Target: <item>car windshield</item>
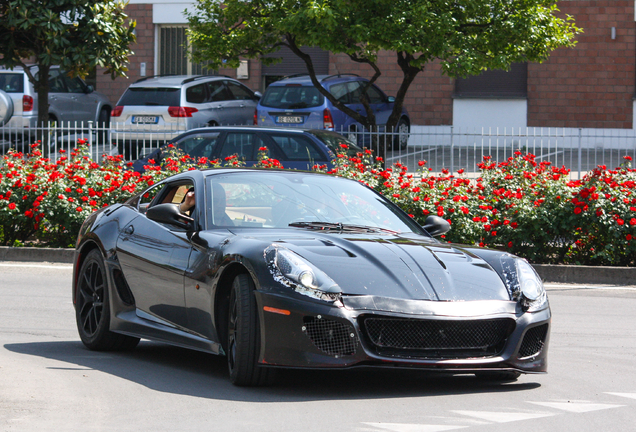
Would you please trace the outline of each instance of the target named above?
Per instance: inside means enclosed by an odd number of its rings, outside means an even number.
[[[282,86],[270,85],[266,91],[260,103],[262,106],[285,109],[301,109],[321,106],[324,102],[324,96],[313,86],[290,85]]]
[[[24,75],[21,73],[2,73],[0,76],[0,89],[8,93],[24,93]]]
[[[396,206],[377,193],[357,182],[327,175],[266,171],[255,171],[232,174],[211,175],[207,178],[208,204],[206,211],[208,227],[221,226],[235,226],[261,228],[286,228],[293,227],[299,229],[320,230],[324,232],[371,232],[410,233],[425,234],[422,228]]]
[[[180,88],[163,88],[141,87],[133,87],[126,90],[126,91],[118,103],[119,106],[174,106],[180,106]]]
[[[308,132],[319,138],[334,154],[339,154],[342,150],[341,144],[345,144],[348,145],[347,152],[347,156],[354,156],[358,153],[363,152],[363,149],[358,146],[354,143],[336,132],[326,131],[312,130]]]

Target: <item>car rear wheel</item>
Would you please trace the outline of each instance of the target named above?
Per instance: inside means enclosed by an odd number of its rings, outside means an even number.
[[[97,136],[100,144],[106,144],[108,140],[108,130],[110,122],[110,111],[104,108],[100,111],[97,124],[98,130]]]
[[[260,349],[260,337],[253,280],[246,274],[239,274],[234,279],[230,296],[228,320],[227,356],[230,378],[231,382],[238,386],[258,386],[270,384],[273,379],[273,370],[259,366],[257,362]]]
[[[104,262],[99,250],[93,249],[87,256],[81,267],[78,277],[76,296],[76,319],[79,335],[85,346],[92,350],[102,351],[115,350],[127,350],[132,349],[139,343],[139,338],[114,333],[109,330],[110,318],[109,293]]]
[[[402,117],[399,121],[397,126],[395,130],[395,134],[393,140],[393,149],[398,150],[403,150],[407,148],[410,130],[410,126],[408,122]]]

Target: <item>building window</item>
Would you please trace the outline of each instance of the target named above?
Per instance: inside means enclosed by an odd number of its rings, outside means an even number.
[[[509,71],[497,70],[491,70],[485,71],[479,75],[456,79],[454,97],[461,98],[527,98],[527,63],[513,63]]]
[[[199,64],[193,63],[188,59],[187,54],[189,48],[187,43],[186,26],[178,26],[170,25],[170,26],[160,26],[159,47],[159,64],[158,73],[162,75],[217,75],[216,71],[210,69],[204,68],[204,64]]]

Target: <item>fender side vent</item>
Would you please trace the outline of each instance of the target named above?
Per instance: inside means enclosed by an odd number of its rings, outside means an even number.
[[[134,297],[128,285],[122,272],[118,269],[113,269],[113,277],[118,295],[123,302],[128,305],[134,305],[135,303]]]

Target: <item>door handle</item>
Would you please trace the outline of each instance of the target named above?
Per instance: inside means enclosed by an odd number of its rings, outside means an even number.
[[[239,107],[241,108],[245,107],[245,104],[240,104]]]
[[[127,234],[133,234],[134,232],[134,226],[130,225],[124,229],[124,233]]]

